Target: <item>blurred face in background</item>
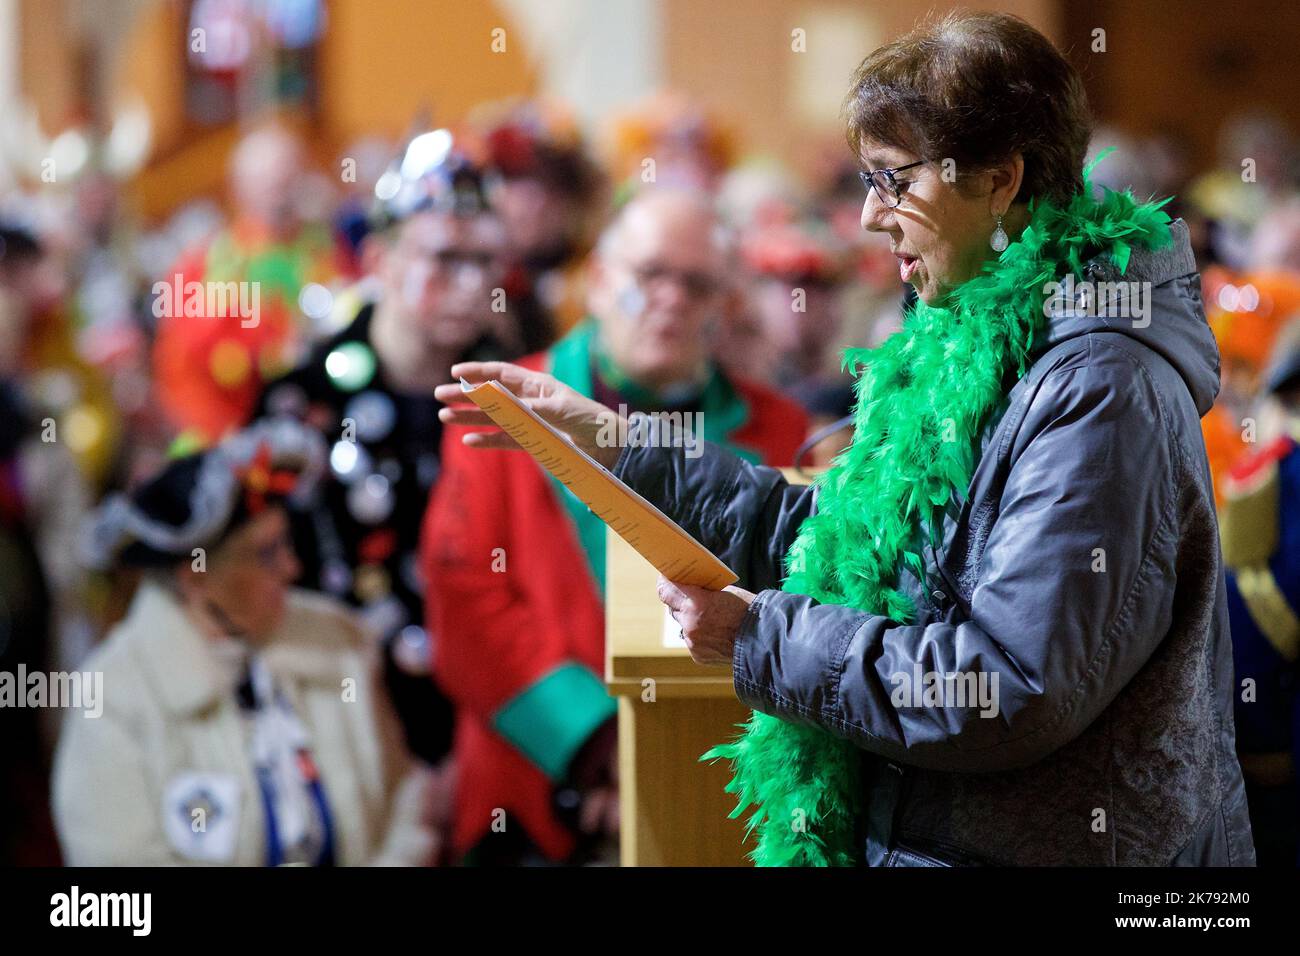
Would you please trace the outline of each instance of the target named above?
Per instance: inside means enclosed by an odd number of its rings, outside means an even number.
[[[104,242],[109,239],[118,216],[117,186],[109,176],[98,172],[90,172],[82,177],[75,185],[75,212],[80,234],[77,238],[83,242],[92,241]]]
[[[397,226],[379,264],[383,308],[397,319],[403,338],[414,350],[460,350],[472,344],[485,331],[492,313],[492,290],[501,283],[506,236],[499,220],[491,214],[460,216],[431,211],[416,214]]]
[[[67,294],[66,280],[56,261],[41,251],[36,250],[16,256],[11,254],[8,261],[0,266],[0,376],[12,376],[20,373],[30,333],[36,318],[57,306]]]
[[[1250,267],[1257,270],[1300,272],[1300,199],[1293,199],[1288,202],[1273,206],[1258,223],[1251,237],[1248,255]]]
[[[565,254],[572,246],[581,229],[582,211],[580,204],[536,177],[505,177],[493,190],[492,202],[503,223],[512,255],[525,261],[537,259],[544,260]]]
[[[49,310],[59,305],[68,294],[68,286],[65,274],[56,258],[43,252],[38,252],[0,269],[0,285],[10,293],[29,318]]]
[[[300,185],[307,170],[307,155],[301,141],[289,131],[276,127],[269,127],[252,133],[240,142],[232,157],[230,172],[231,192],[240,217],[257,224],[268,231],[272,238],[284,241],[291,239],[301,225],[300,206]]]
[[[0,283],[0,379],[15,377],[21,373],[29,321],[29,311],[26,306],[16,294]]]
[[[588,305],[598,321],[603,347],[623,372],[642,385],[654,389],[701,381],[707,372],[709,348],[728,295],[727,259],[717,220],[707,199],[693,193],[658,189],[632,201],[606,233],[593,262]]]
[[[288,588],[302,571],[292,546],[287,515],[282,507],[268,507],[232,531],[207,557],[205,571],[194,571],[188,561],[180,569],[180,592],[185,603],[195,616],[213,623],[223,631],[235,631],[232,635],[257,640],[265,639],[280,625],[285,611]]]
[[[839,325],[837,298],[834,285],[827,281],[809,277],[805,279],[787,279],[769,276],[758,278],[753,288],[752,305],[761,319],[765,336],[779,352],[818,352],[834,344]]]

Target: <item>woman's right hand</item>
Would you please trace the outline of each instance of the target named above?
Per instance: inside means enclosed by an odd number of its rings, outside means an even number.
[[[547,373],[531,370],[507,362],[465,362],[451,367],[451,375],[475,385],[495,380],[511,391],[544,420],[570,437],[574,444],[608,469],[612,469],[617,462],[621,449],[619,442],[601,439],[626,434],[626,422],[618,422],[618,413],[578,392]],[[436,387],[435,398],[448,406],[439,411],[440,420],[447,425],[485,427],[491,430],[466,434],[462,440],[468,446],[479,448],[519,448],[515,441],[499,429],[483,411],[466,399],[461,385],[458,381]]]

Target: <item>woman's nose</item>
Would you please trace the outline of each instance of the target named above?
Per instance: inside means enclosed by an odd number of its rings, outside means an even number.
[[[860,219],[860,224],[863,230],[869,232],[886,231],[888,227],[888,221],[892,218],[893,210],[886,206],[877,196],[874,190],[869,190],[864,203]]]

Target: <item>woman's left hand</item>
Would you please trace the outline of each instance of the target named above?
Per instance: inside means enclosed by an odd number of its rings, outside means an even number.
[[[675,583],[660,575],[658,586],[658,597],[671,611],[673,617],[681,627],[684,639],[694,661],[699,664],[730,664],[740,625],[755,597],[754,593],[731,585],[718,592],[691,585]]]

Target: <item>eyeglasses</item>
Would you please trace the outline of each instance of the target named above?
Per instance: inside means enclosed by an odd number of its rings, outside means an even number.
[[[480,273],[486,273],[492,270],[497,260],[491,253],[450,248],[433,251],[418,249],[408,249],[407,253],[411,260],[427,267],[441,274],[452,274],[463,269],[467,269]]]
[[[654,262],[645,265],[634,266],[631,270],[640,288],[648,290],[662,285],[667,282],[673,282],[680,286],[689,298],[699,301],[705,300],[713,296],[722,289],[722,283],[709,273],[701,271],[675,270]]]
[[[897,208],[901,203],[902,199],[899,185],[895,179],[895,174],[923,165],[928,161],[920,160],[903,166],[892,168],[887,168],[871,171],[859,171],[859,176],[866,188],[875,190],[877,196],[887,208]]]
[[[498,264],[496,258],[488,252],[454,249],[444,249],[433,251],[411,248],[406,250],[408,276],[415,281],[425,283],[432,281],[451,282],[463,288],[472,290],[481,286],[494,274]]]

